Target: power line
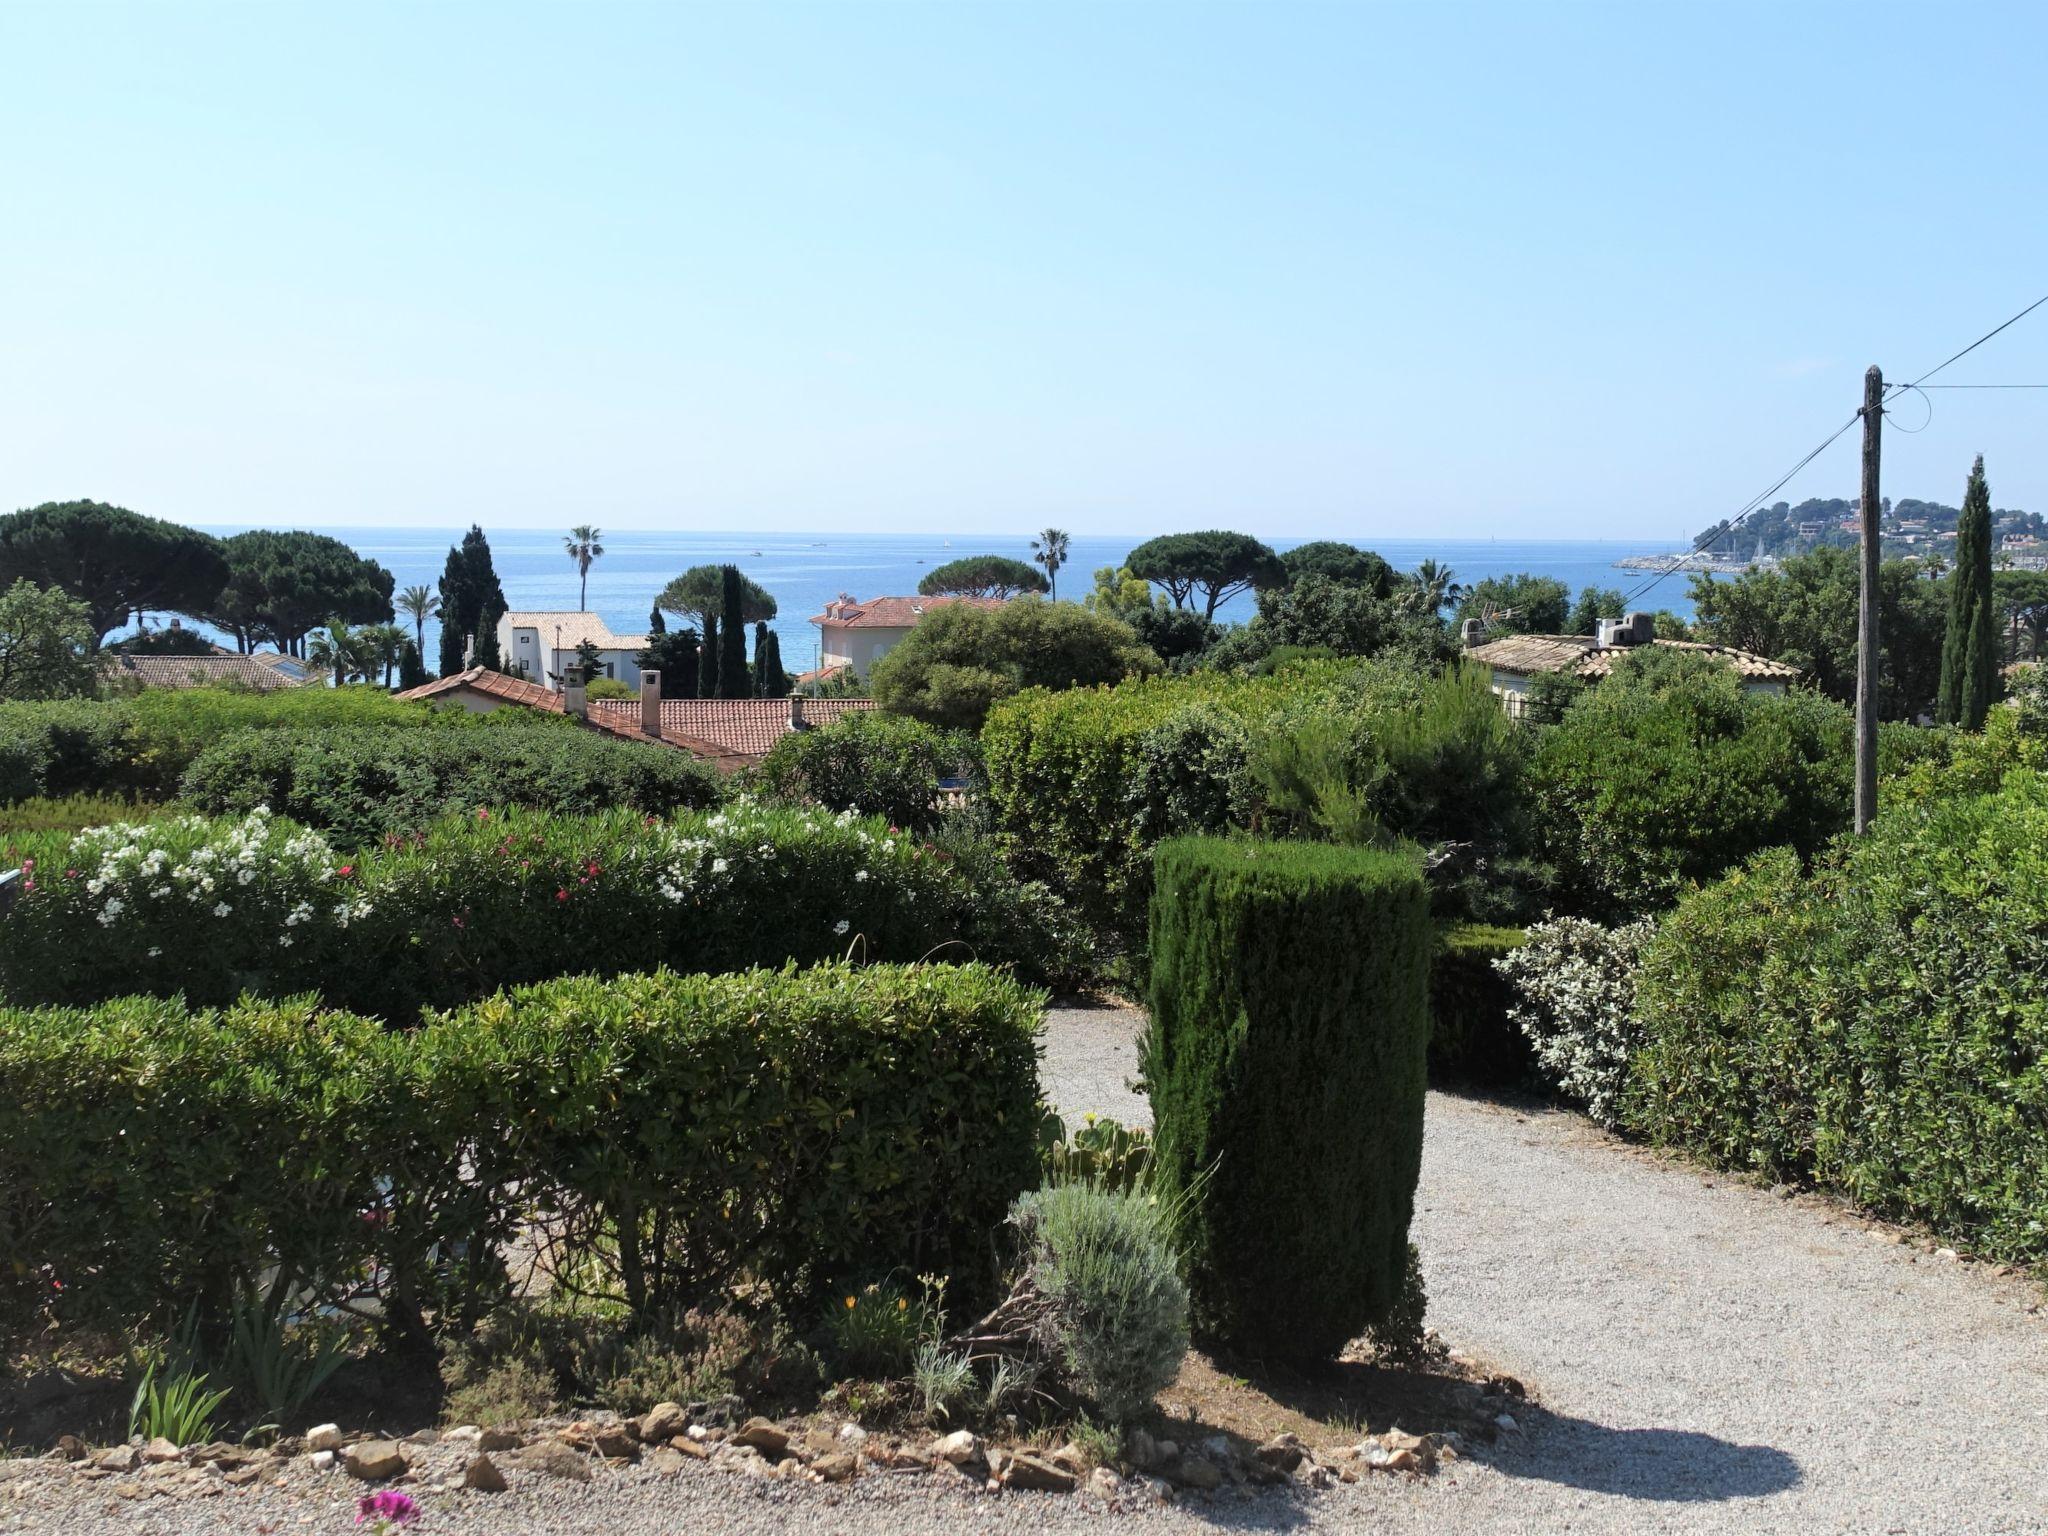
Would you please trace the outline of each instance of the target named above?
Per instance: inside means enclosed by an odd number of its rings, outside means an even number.
[[[2013,390],[2048,389],[2048,383],[1983,383],[1979,384],[1940,384],[1921,386],[1897,386],[1901,388],[1921,388],[1941,390]]]
[[[1857,424],[1861,416],[1861,411],[1851,416],[1844,424],[1805,455],[1767,489],[1750,499],[1738,513],[1694,541],[1693,546],[1626,594],[1621,602],[1624,609],[1664,580],[1743,521],[1837,440]]]
[[[2048,304],[2048,293],[2043,296],[1915,380],[1909,385],[1891,386],[1895,388],[1911,388],[1923,385],[1925,381],[1976,349],[2044,304]]]

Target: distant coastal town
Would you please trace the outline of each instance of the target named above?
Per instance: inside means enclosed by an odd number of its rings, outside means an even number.
[[[1860,538],[1860,507],[1856,499],[1812,498],[1795,506],[1784,502],[1702,531],[1691,550],[1626,556],[1614,562],[1617,568],[1631,570],[1677,570],[1732,574],[1755,568],[1770,569],[1786,558],[1824,547],[1854,547]],[[1909,498],[1895,502],[1886,497],[1880,508],[1881,548],[1885,559],[1914,559],[1944,567],[1954,563],[1958,508]],[[2000,508],[1993,513],[1993,556],[2000,569],[2048,570],[2048,519],[2039,513]]]

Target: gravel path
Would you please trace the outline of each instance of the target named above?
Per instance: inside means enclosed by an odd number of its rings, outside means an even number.
[[[1436,1327],[1453,1345],[1524,1379],[1537,1397],[1519,1433],[1426,1481],[1381,1478],[1305,1500],[1285,1495],[1111,1515],[1077,1498],[963,1496],[919,1480],[865,1479],[841,1491],[790,1488],[692,1468],[675,1477],[607,1473],[579,1486],[515,1473],[513,1492],[494,1496],[429,1493],[422,1534],[663,1536],[678,1531],[856,1536],[1103,1532],[1128,1524],[1140,1532],[2041,1532],[2048,1523],[2048,1318],[2028,1314],[2040,1293],[2026,1282],[1927,1254],[1817,1198],[1782,1198],[1637,1153],[1569,1115],[1432,1094],[1418,1224]],[[234,1533],[346,1529],[352,1488],[336,1477],[304,1491],[263,1491],[190,1504],[119,1505],[101,1493],[53,1510],[40,1498],[12,1498],[0,1463],[0,1531]],[[1127,1089],[1138,1013],[1069,1008],[1048,1021],[1048,1095],[1071,1119],[1086,1110],[1142,1119]],[[50,1476],[41,1462],[12,1469],[24,1489]]]

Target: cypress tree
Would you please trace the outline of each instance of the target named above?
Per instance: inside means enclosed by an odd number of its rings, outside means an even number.
[[[416,642],[409,636],[405,641],[401,655],[399,673],[399,689],[408,690],[422,685],[429,680]]]
[[[741,574],[736,566],[727,565],[722,568],[723,600],[723,623],[720,636],[721,648],[719,659],[719,698],[741,698],[750,696],[752,691],[746,656],[746,633],[743,613],[744,589]]]
[[[755,655],[755,681],[757,694],[762,697],[785,698],[790,690],[790,681],[780,661],[779,636],[762,621],[756,624]]]
[[[439,645],[439,671],[442,676],[452,676],[463,670],[468,631],[461,622],[460,615],[468,609],[467,569],[457,548],[451,547],[444,566],[444,573],[438,585],[441,611]]]
[[[666,632],[665,617],[657,604],[651,608],[648,623],[648,632],[651,637],[662,635]]]
[[[498,667],[496,623],[509,606],[494,568],[489,544],[480,526],[473,524],[458,546],[450,549],[440,584],[442,634],[440,648],[441,674],[451,675],[462,670],[470,643],[475,642],[475,662],[494,668]]]
[[[1991,504],[1981,454],[1972,469],[1958,521],[1954,570],[1950,578],[1949,603],[1942,658],[1937,720],[1979,730],[1998,691],[1997,619],[1993,604]]]
[[[698,685],[694,696],[712,698],[719,697],[720,641],[717,616],[705,614],[703,624],[703,635],[698,664]]]

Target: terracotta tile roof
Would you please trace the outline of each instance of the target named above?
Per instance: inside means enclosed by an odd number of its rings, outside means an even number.
[[[1593,637],[1517,634],[1503,637],[1472,648],[1464,653],[1468,660],[1499,669],[1530,674],[1562,670],[1581,659],[1596,643]]]
[[[870,627],[911,628],[917,624],[925,612],[952,604],[965,603],[987,608],[1000,607],[1005,600],[998,598],[959,596],[887,596],[861,601],[844,594],[809,621],[813,624],[830,627]]]
[[[733,766],[759,759],[789,728],[790,700],[781,699],[702,700],[698,699],[664,699],[661,703],[662,741]],[[617,734],[643,740],[640,703],[636,700],[598,700],[588,705],[591,722]],[[870,699],[802,700],[802,713],[807,726],[824,725],[844,714],[875,708]]]
[[[103,676],[117,685],[124,683],[151,688],[180,689],[234,685],[263,690],[304,686],[306,680],[290,678],[273,664],[255,656],[235,655],[174,656],[163,655],[119,656],[104,657],[101,664]]]
[[[1511,635],[1466,650],[1465,658],[1499,670],[1526,674],[1568,671],[1586,679],[1610,676],[1616,658],[1640,647],[1600,646],[1592,636]],[[1797,667],[1733,648],[1702,643],[1658,639],[1652,645],[1695,652],[1724,660],[1748,680],[1789,682],[1802,676]]]
[[[586,639],[599,650],[638,650],[647,648],[647,635],[615,635],[597,614],[586,611],[515,611],[504,614],[504,622],[514,628],[531,628],[538,632],[541,644],[549,648],[574,649]]]
[[[1652,643],[1659,647],[1693,652],[1720,659],[1733,667],[1745,679],[1790,682],[1803,675],[1797,667],[1738,649],[1703,643],[1659,639]],[[1595,678],[1609,675],[1616,659],[1632,648],[1609,646],[1590,649],[1573,669],[1580,677]]]
[[[510,703],[561,713],[564,707],[561,696],[551,690],[521,678],[517,678],[482,667],[474,667],[464,672],[447,676],[398,694],[401,699],[428,701],[464,690],[472,691]]]
[[[799,687],[815,683],[825,682],[850,672],[851,668],[846,663],[839,663],[806,671],[798,675],[793,681],[793,686]]]

